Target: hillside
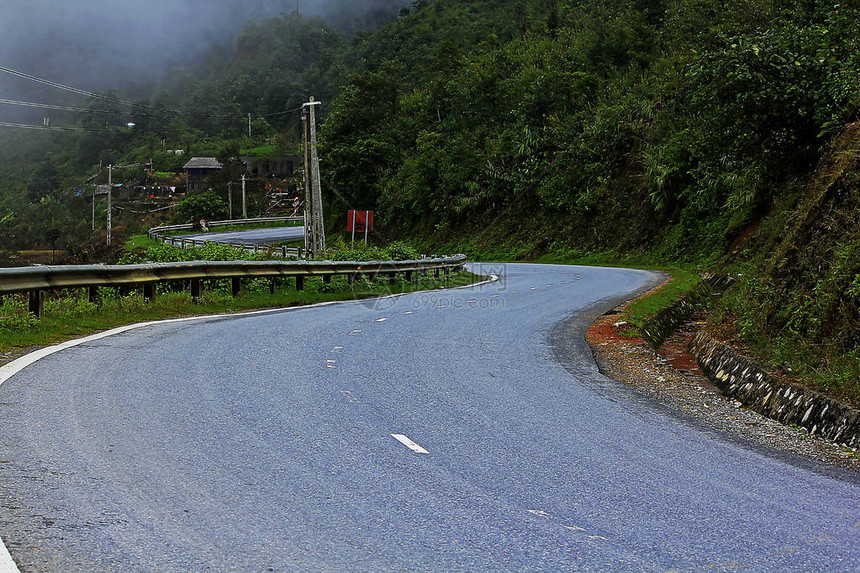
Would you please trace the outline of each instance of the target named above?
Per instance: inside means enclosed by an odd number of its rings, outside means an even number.
[[[725,7],[709,2],[457,2],[440,0],[383,30],[359,48],[379,56],[378,46],[385,46],[384,58],[366,58],[367,66],[343,88],[323,131],[332,186],[345,201],[379,209],[380,222],[394,233],[420,233],[434,241],[460,241],[480,230],[486,244],[534,244],[539,251],[645,250],[681,261],[713,261],[788,188],[801,184],[815,165],[822,146],[857,112],[859,63],[857,11],[822,3],[807,4],[751,2]],[[487,30],[480,41],[464,42],[477,21]],[[480,240],[468,243],[480,249]]]
[[[829,146],[804,191],[776,207],[747,242],[744,253],[737,255],[733,263],[743,277],[714,318],[715,322],[724,324],[726,333],[747,344],[774,365],[819,387],[860,402],[860,121],[846,127]]]

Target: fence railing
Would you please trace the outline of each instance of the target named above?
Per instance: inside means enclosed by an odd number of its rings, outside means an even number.
[[[175,237],[165,234],[169,232],[194,230],[194,224],[187,224],[167,225],[149,229],[148,236],[152,239],[183,248],[203,246],[208,242],[214,242],[227,245],[234,248],[251,252],[262,252],[272,256],[285,258],[289,256],[293,257],[302,258],[305,253],[303,248],[274,247],[267,245],[255,245],[215,241],[204,239],[194,239]],[[213,228],[233,225],[267,223],[274,222],[304,222],[304,217],[269,217],[265,218],[212,221],[206,223],[207,228]]]
[[[188,281],[192,297],[196,299],[202,296],[204,279],[233,279],[232,288],[234,296],[240,292],[243,279],[265,277],[295,277],[297,290],[303,290],[305,277],[319,276],[328,283],[334,275],[346,275],[351,285],[359,276],[369,276],[375,279],[379,275],[386,276],[393,282],[400,273],[411,283],[414,272],[432,272],[437,279],[441,272],[448,274],[453,270],[462,269],[466,261],[465,254],[405,261],[373,261],[363,262],[341,261],[198,261],[128,265],[79,265],[0,268],[0,295],[29,292],[29,311],[38,316],[42,315],[44,291],[50,289],[87,288],[91,302],[96,300],[98,287],[108,286],[125,287],[142,286],[144,298],[155,301],[157,283],[169,281]],[[270,286],[274,293],[274,280]]]

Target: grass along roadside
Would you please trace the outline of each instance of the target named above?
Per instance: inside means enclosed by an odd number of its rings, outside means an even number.
[[[448,279],[417,274],[413,284],[400,277],[391,285],[387,279],[372,282],[363,278],[349,286],[346,276],[335,276],[328,285],[319,277],[306,278],[303,292],[295,290],[295,278],[278,278],[276,293],[270,294],[268,279],[247,279],[243,292],[233,298],[229,291],[229,281],[205,281],[207,289],[198,301],[193,301],[188,291],[170,292],[171,285],[160,285],[155,303],[147,302],[139,291],[122,296],[116,288],[100,288],[100,303],[90,303],[82,289],[71,289],[57,292],[46,297],[44,315],[40,320],[28,313],[25,295],[7,295],[0,306],[0,363],[6,362],[33,349],[117,327],[140,322],[205,315],[235,313],[254,310],[295,307],[324,302],[370,299],[393,294],[460,287],[482,280],[480,276],[468,272],[452,273]]]
[[[669,269],[661,269],[669,275],[669,279],[651,292],[630,302],[624,311],[622,320],[626,320],[633,328],[629,334],[638,335],[638,331],[646,321],[688,294],[701,282],[701,276],[694,272],[680,268],[671,268]]]

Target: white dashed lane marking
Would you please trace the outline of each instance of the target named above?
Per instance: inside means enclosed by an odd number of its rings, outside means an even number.
[[[540,510],[527,510],[528,512],[541,517],[547,518],[551,517],[550,514],[544,511]]]
[[[387,317],[383,317],[376,319],[375,322],[383,322],[387,320]]]
[[[590,540],[609,540],[605,536],[589,534],[585,528],[573,525],[567,525],[561,524],[566,530],[580,534],[584,534],[585,537]],[[527,512],[532,514],[549,520],[553,519],[552,515],[546,511],[529,509]]]
[[[389,435],[414,452],[420,454],[428,454],[431,453],[416,443],[406,436],[402,434],[391,434]]]

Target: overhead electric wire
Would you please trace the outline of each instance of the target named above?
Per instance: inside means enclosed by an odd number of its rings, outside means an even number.
[[[120,104],[177,115],[201,116],[202,117],[218,119],[245,119],[245,116],[239,115],[223,115],[209,114],[194,112],[186,112],[178,110],[166,108],[161,108],[118,98],[90,91],[77,88],[21,72],[4,66],[0,66],[0,71],[38,83],[77,94],[100,99]]]
[[[65,131],[76,132],[99,133],[122,133],[122,127],[100,129],[77,127],[51,126],[5,122],[0,121],[0,127],[50,131]],[[134,129],[135,133],[185,133],[189,130],[183,129]]]
[[[158,112],[155,117],[164,117],[170,115],[188,116],[195,118],[245,120],[247,116],[241,115],[220,115],[156,107],[77,88],[35,76],[0,65],[0,71],[25,79],[52,87],[81,95],[135,108]],[[117,114],[121,111],[91,109],[72,106],[31,102],[0,98],[0,104],[13,105],[43,109],[84,113]],[[63,131],[99,133],[117,132],[115,129],[102,129],[26,124],[7,122],[0,122],[0,127],[48,131]],[[286,115],[300,111],[305,106],[301,106],[283,111],[257,115],[258,119]],[[181,133],[188,130],[182,129],[136,129],[136,133]]]
[[[70,111],[92,113],[117,114],[119,112],[108,110],[91,109],[69,106],[32,102],[4,99],[0,98],[0,104],[12,105],[37,108],[46,109],[65,111]]]
[[[262,114],[257,117],[263,118],[287,114],[296,112],[301,110],[304,106],[300,106],[293,109],[288,110],[279,112],[275,112],[266,114]]]
[[[87,131],[82,128],[78,128],[55,126],[50,127],[42,125],[23,124],[7,122],[0,122],[0,127],[16,128],[21,129],[43,130],[47,131],[51,130],[56,131]],[[98,130],[100,132],[109,131],[111,130]]]

